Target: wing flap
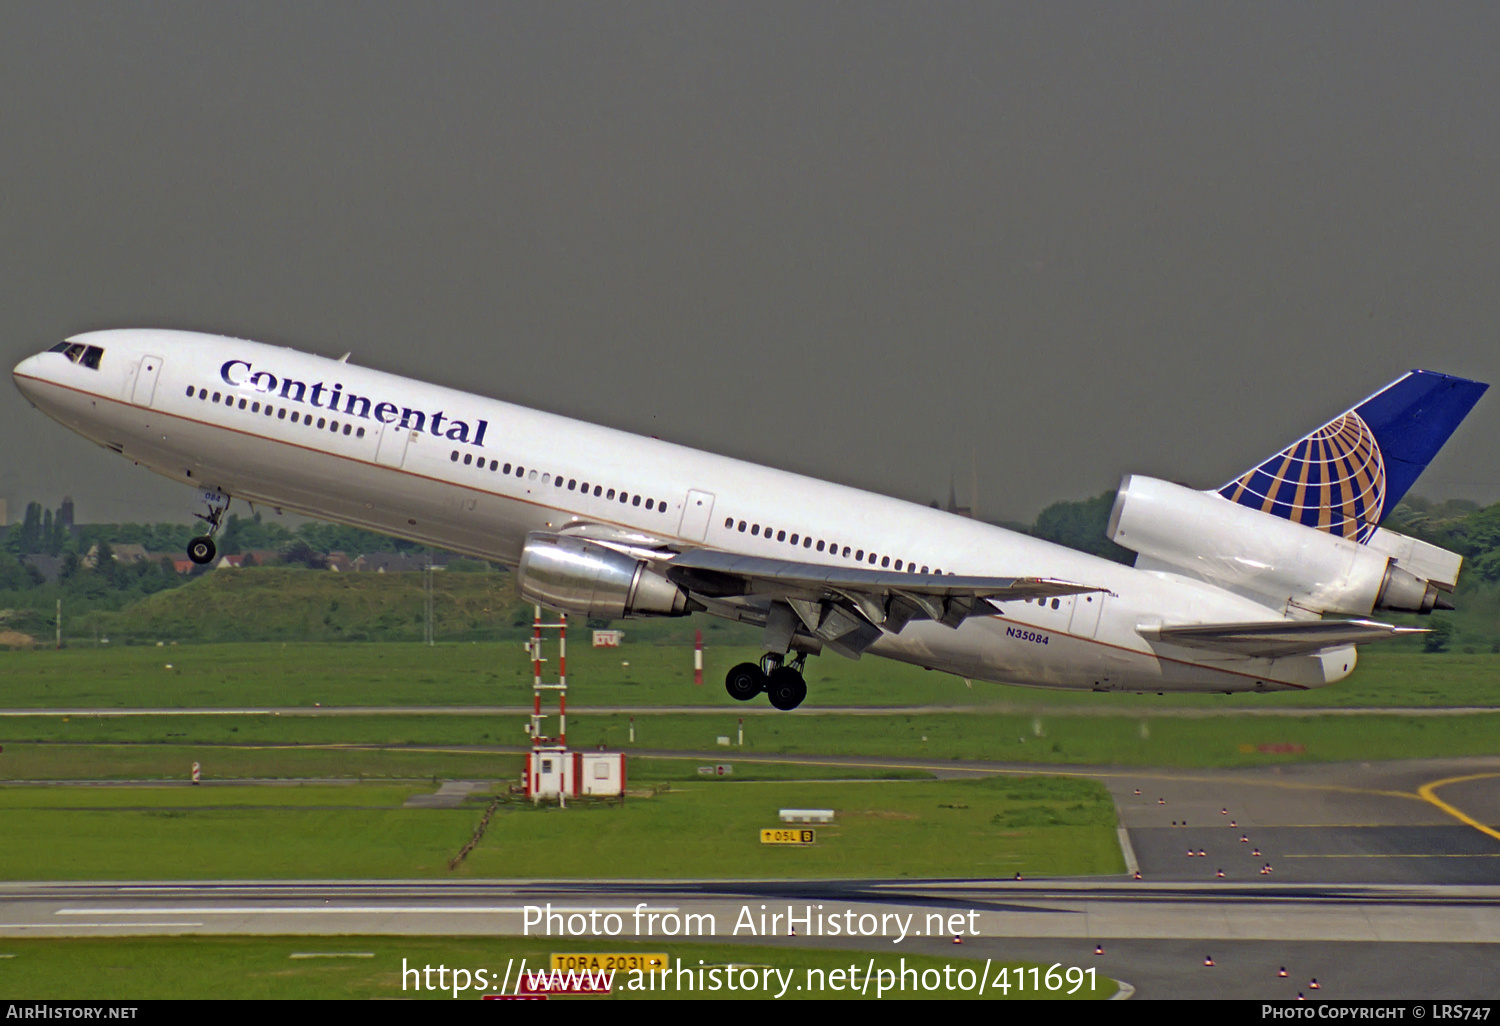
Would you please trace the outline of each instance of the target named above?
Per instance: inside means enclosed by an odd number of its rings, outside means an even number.
[[[1000,578],[912,573],[889,570],[861,569],[773,559],[702,549],[689,551],[657,565],[671,581],[708,600],[741,599],[769,605],[768,620],[791,623],[834,650],[854,658],[884,633],[899,633],[911,620],[928,619],[955,629],[968,617],[994,612],[992,602],[1071,595],[1104,590],[1057,579],[1030,577]]]
[[[690,588],[696,583],[727,588],[733,578],[744,588],[736,594],[785,594],[804,590],[809,598],[831,591],[873,594],[899,592],[913,599],[988,598],[1000,601],[1073,595],[1105,590],[1058,579],[1031,577],[1001,578],[907,573],[902,571],[853,568],[749,556],[699,548],[682,554],[662,565],[669,579]]]
[[[1327,649],[1415,634],[1426,633],[1425,629],[1402,627],[1365,620],[1314,620],[1170,626],[1143,626],[1136,629],[1145,640],[1191,648],[1209,650],[1242,657],[1271,658],[1309,654]]]

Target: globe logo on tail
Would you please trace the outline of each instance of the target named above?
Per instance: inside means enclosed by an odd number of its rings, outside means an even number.
[[[1386,491],[1386,473],[1379,445],[1364,418],[1351,410],[1220,489],[1220,494],[1234,502],[1363,544],[1373,535],[1383,515]]]

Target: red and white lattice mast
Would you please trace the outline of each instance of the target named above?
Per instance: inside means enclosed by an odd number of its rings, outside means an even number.
[[[558,622],[543,622],[541,606],[534,606],[533,633],[531,647],[534,675],[534,701],[530,729],[533,752],[531,763],[537,765],[539,752],[555,753],[560,767],[566,758],[566,646],[567,616],[560,613]],[[556,682],[543,682],[542,665],[547,661],[543,656],[544,631],[557,631],[558,649],[558,677]],[[556,692],[558,699],[558,728],[556,737],[547,736],[543,723],[549,714],[543,712],[543,694],[546,690]],[[565,804],[565,786],[559,793],[560,800]],[[535,781],[530,789],[536,797]]]

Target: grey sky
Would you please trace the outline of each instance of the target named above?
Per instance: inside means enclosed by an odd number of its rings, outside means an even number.
[[[0,7],[0,335],[9,364],[79,329],[146,325],[196,328],[289,344],[583,418],[922,501],[965,486],[974,452],[985,515],[1029,519],[1049,500],[1097,494],[1130,470],[1215,486],[1415,365],[1500,383],[1500,5],[1250,4],[7,4]],[[20,498],[76,498],[80,520],[182,518],[189,494],[44,420],[9,387],[0,402],[4,465]],[[1485,399],[1416,487],[1421,494],[1500,500],[1500,389]]]

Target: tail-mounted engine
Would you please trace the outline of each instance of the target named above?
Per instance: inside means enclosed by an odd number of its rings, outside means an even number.
[[[1381,529],[1365,545],[1230,502],[1218,495],[1134,474],[1122,481],[1110,519],[1107,535],[1116,543],[1139,554],[1136,567],[1184,573],[1237,592],[1250,594],[1275,606],[1294,606],[1310,612],[1367,615],[1375,609],[1424,613],[1453,608],[1447,597],[1457,579],[1461,556]]]
[[[682,616],[702,607],[681,588],[651,569],[648,562],[593,542],[542,532],[529,533],[516,571],[520,593],[526,601],[570,613],[605,619],[653,616]]]

